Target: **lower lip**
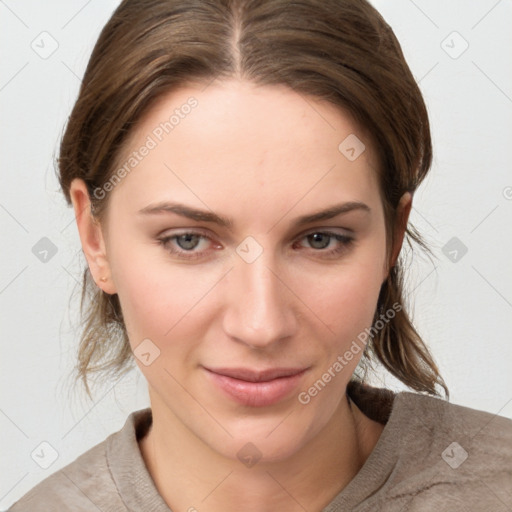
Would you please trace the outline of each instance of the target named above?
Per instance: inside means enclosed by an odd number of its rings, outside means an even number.
[[[207,374],[218,387],[235,401],[243,405],[255,407],[259,407],[268,406],[276,403],[288,396],[293,390],[297,388],[300,381],[306,370],[292,376],[277,378],[269,381],[261,382],[249,382],[218,374],[207,370]]]

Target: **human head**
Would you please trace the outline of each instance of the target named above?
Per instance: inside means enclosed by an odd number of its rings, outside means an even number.
[[[101,193],[117,171],[122,151],[137,123],[162,96],[190,82],[208,82],[236,77],[260,86],[284,85],[307,98],[326,100],[351,115],[377,157],[376,174],[380,188],[388,241],[389,260],[394,260],[391,251],[395,244],[398,203],[405,193],[413,194],[430,168],[432,155],[428,116],[420,91],[405,61],[398,42],[390,28],[374,8],[365,1],[310,0],[306,2],[205,0],[200,2],[160,1],[123,1],[103,30],[93,52],[62,142],[59,163],[59,179],[67,201],[71,203],[69,189],[74,178],[83,179],[87,185],[95,215],[99,221],[106,220],[110,193]],[[374,356],[394,375],[415,390],[436,393],[436,385],[444,386],[432,359],[409,319],[403,302],[403,277],[400,261],[396,261],[382,287],[375,313],[375,320],[397,302],[404,306],[376,335],[369,345],[364,357]],[[118,296],[99,291],[85,268],[82,299],[85,315],[85,326],[80,347],[79,372],[84,378],[96,369],[120,370],[130,361],[131,353]],[[412,227],[407,227],[407,236],[421,243],[421,239]]]

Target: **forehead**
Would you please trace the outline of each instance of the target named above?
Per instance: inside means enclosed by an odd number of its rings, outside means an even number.
[[[117,163],[118,168],[123,166],[129,170],[111,194],[134,207],[142,207],[153,201],[172,196],[192,200],[198,207],[202,198],[218,206],[241,201],[247,204],[270,197],[282,203],[274,206],[285,207],[302,197],[305,205],[322,194],[324,201],[338,202],[346,195],[348,200],[375,200],[377,189],[375,161],[370,142],[348,113],[330,103],[300,94],[285,86],[260,86],[235,80],[205,84],[191,84],[162,96],[139,121]]]

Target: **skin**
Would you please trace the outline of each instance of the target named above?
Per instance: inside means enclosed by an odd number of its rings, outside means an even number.
[[[222,511],[321,510],[354,478],[377,443],[384,426],[369,419],[344,397],[346,386],[363,353],[362,349],[307,405],[299,402],[298,393],[308,389],[348,349],[359,333],[371,325],[381,286],[400,250],[413,198],[405,193],[399,205],[396,243],[387,262],[384,217],[375,171],[376,162],[369,142],[351,118],[334,105],[301,95],[283,86],[260,87],[234,79],[205,86],[189,85],[162,97],[145,115],[131,136],[123,158],[142,146],[154,129],[192,95],[199,103],[111,192],[108,213],[102,225],[92,219],[85,184],[76,178],[70,188],[82,245],[94,280],[108,294],[118,293],[133,350],[148,337],[161,353],[148,367],[136,360],[148,383],[154,426],[140,442],[141,453],[161,495],[173,511]],[[271,406],[255,407],[239,405],[213,385],[202,366],[264,368],[286,366],[308,367],[295,392]],[[191,220],[176,214],[141,215],[138,210],[167,199],[231,218],[231,229],[208,222]],[[371,211],[354,210],[330,219],[295,228],[294,219],[345,201],[363,201]],[[337,148],[349,134],[357,134],[367,148],[355,161],[349,161]],[[249,264],[235,250],[250,235],[262,249],[261,255]],[[207,238],[198,237],[195,249],[174,239],[163,246],[156,238],[200,230]],[[261,460],[247,468],[236,455],[249,442],[261,452]],[[306,235],[327,230],[354,237],[348,246],[332,237],[321,238],[326,248]],[[195,259],[179,257],[171,251],[188,250],[200,255]],[[341,252],[328,256],[327,251],[338,248]]]

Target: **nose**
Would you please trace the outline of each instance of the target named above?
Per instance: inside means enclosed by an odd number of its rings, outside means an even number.
[[[240,343],[244,343],[252,348],[265,348],[293,335],[296,331],[297,325],[297,319],[294,310],[294,295],[287,285],[284,273],[279,271],[264,251],[260,257],[251,263],[239,260],[227,277],[226,300],[227,306],[224,312],[223,327],[226,334]]]

